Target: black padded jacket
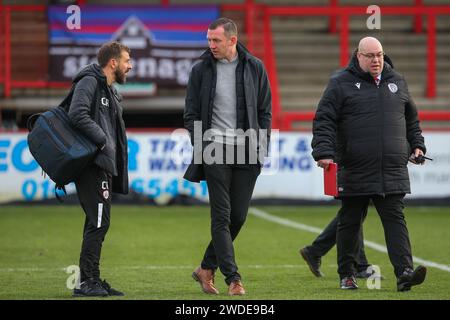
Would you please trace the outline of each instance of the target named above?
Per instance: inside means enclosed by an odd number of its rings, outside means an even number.
[[[355,52],[347,68],[332,76],[318,106],[313,123],[312,155],[316,161],[322,159],[332,159],[338,163],[338,187],[340,196],[379,195],[410,193],[410,184],[407,166],[409,156],[415,148],[420,148],[425,154],[426,150],[419,122],[416,107],[411,97],[404,77],[395,71],[391,60],[386,55],[380,83],[378,87],[370,74],[361,70]]]

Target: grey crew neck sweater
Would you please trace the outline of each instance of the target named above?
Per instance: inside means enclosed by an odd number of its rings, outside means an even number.
[[[217,72],[216,92],[215,93],[212,114],[212,120],[211,127],[214,131],[213,138],[216,141],[228,144],[236,144],[236,135],[234,132],[237,126],[236,95],[236,68],[239,62],[237,53],[232,62],[225,59],[218,60],[216,64]]]

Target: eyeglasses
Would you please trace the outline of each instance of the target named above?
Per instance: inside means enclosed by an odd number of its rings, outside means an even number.
[[[360,52],[360,54],[364,56],[365,57],[370,60],[374,60],[375,58],[382,59],[384,58],[385,54],[384,52],[380,52],[376,54],[370,53],[368,54]]]

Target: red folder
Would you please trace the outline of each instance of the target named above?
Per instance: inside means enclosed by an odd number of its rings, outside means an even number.
[[[338,196],[337,177],[337,164],[335,163],[330,163],[327,169],[325,170],[324,168],[324,194],[327,195],[334,196]]]

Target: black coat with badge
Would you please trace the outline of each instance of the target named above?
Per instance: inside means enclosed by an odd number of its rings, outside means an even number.
[[[415,148],[420,148],[425,154],[426,150],[419,122],[416,107],[409,93],[406,81],[403,76],[396,72],[390,59],[386,55],[380,83],[378,87],[370,74],[361,70],[355,53],[348,67],[332,77],[318,105],[313,124],[312,154],[315,160],[326,159],[332,159],[338,163],[338,184],[340,196],[379,195],[410,193],[410,184],[407,166],[409,157]]]
[[[113,86],[108,86],[106,77],[98,64],[90,64],[83,68],[74,78],[73,82],[75,87],[70,105],[65,106],[72,124],[101,149],[94,160],[95,164],[113,176],[112,191],[123,194],[127,194],[129,190],[128,173],[128,152],[127,139],[124,122],[122,116],[123,110],[121,104],[122,99],[120,95]]]

